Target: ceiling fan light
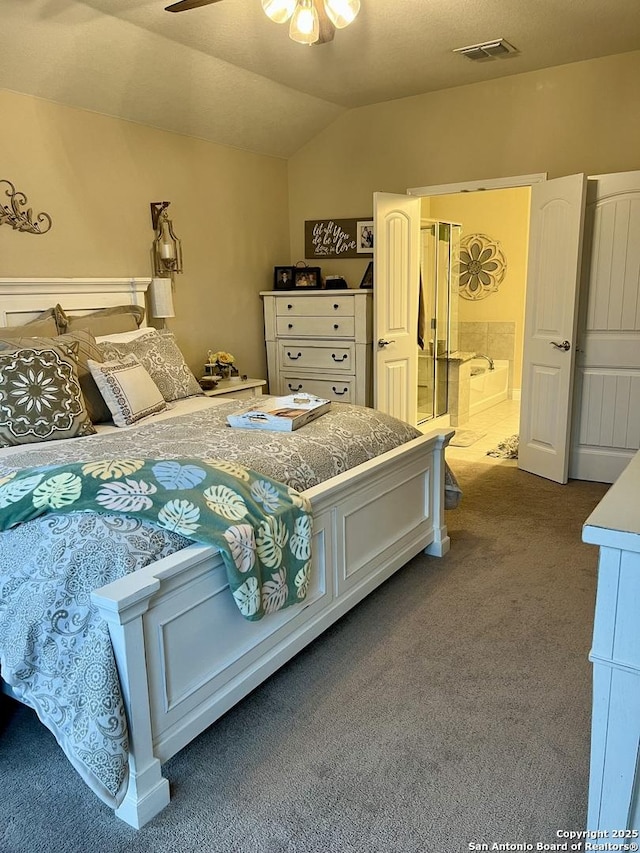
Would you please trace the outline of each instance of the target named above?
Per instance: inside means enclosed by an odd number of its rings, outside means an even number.
[[[262,6],[265,13],[271,20],[277,23],[284,23],[291,17],[295,9],[297,0],[262,0]]]
[[[291,20],[289,32],[290,38],[295,41],[304,44],[312,44],[319,40],[319,21],[316,9],[312,0],[299,0]]]
[[[325,9],[330,20],[337,29],[341,29],[352,23],[360,10],[360,0],[324,0]]]

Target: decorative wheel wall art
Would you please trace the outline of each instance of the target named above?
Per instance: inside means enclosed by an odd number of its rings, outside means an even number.
[[[463,298],[470,300],[477,300],[482,299],[497,291],[506,274],[506,259],[500,247],[499,242],[484,234],[471,234],[462,238],[460,246],[460,262],[459,295]]]

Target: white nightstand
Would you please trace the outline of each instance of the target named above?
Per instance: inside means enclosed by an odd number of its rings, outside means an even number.
[[[220,380],[214,389],[204,391],[204,394],[211,397],[224,395],[231,396],[235,398],[249,398],[262,395],[266,380],[262,379],[247,378],[246,380],[234,379]]]

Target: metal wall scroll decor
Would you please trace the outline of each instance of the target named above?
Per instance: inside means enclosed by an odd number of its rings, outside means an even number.
[[[8,204],[0,204],[0,224],[10,224],[14,230],[36,234],[43,234],[49,231],[52,225],[51,217],[46,213],[39,213],[34,221],[32,209],[21,210],[27,203],[27,198],[25,194],[17,190],[9,180],[0,179],[0,185],[5,184],[10,188],[4,191],[9,200]]]
[[[497,291],[505,276],[507,267],[506,260],[499,243],[486,235],[477,233],[468,235],[461,240],[460,247],[460,262],[459,295],[463,298],[470,300],[477,300],[482,299]]]

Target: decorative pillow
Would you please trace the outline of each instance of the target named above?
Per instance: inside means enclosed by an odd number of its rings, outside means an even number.
[[[39,336],[50,337],[57,337],[58,331],[55,315],[55,308],[50,308],[43,312],[35,319],[23,325],[0,327],[0,335],[4,338],[13,338]]]
[[[102,354],[93,337],[88,331],[80,330],[52,338],[42,337],[5,339],[0,328],[0,350],[14,349],[21,347],[46,347],[63,345],[72,347],[77,358],[77,364],[78,376],[88,414],[93,423],[111,422],[111,413],[94,380],[87,363],[89,358],[99,362],[104,360]]]
[[[88,435],[96,432],[88,416],[78,378],[76,360],[68,347],[45,347],[18,348],[14,352],[0,352],[0,446],[9,446]]]
[[[173,333],[168,330],[161,330],[152,332],[128,343],[100,343],[99,347],[106,359],[117,359],[129,354],[135,355],[144,366],[162,393],[165,400],[172,401],[194,395],[202,395],[202,390],[195,377],[187,365],[181,352],[176,343]]]
[[[70,316],[58,305],[56,309],[56,321],[60,332],[69,332],[81,329],[87,330],[95,336],[99,336],[136,330],[141,324],[144,318],[145,311],[143,307],[135,305],[116,306],[102,309],[78,316]]]
[[[135,356],[129,355],[118,361],[97,362],[89,359],[88,366],[111,412],[114,424],[121,427],[135,423],[143,418],[161,411],[167,408],[166,403],[160,391],[148,373]]]

